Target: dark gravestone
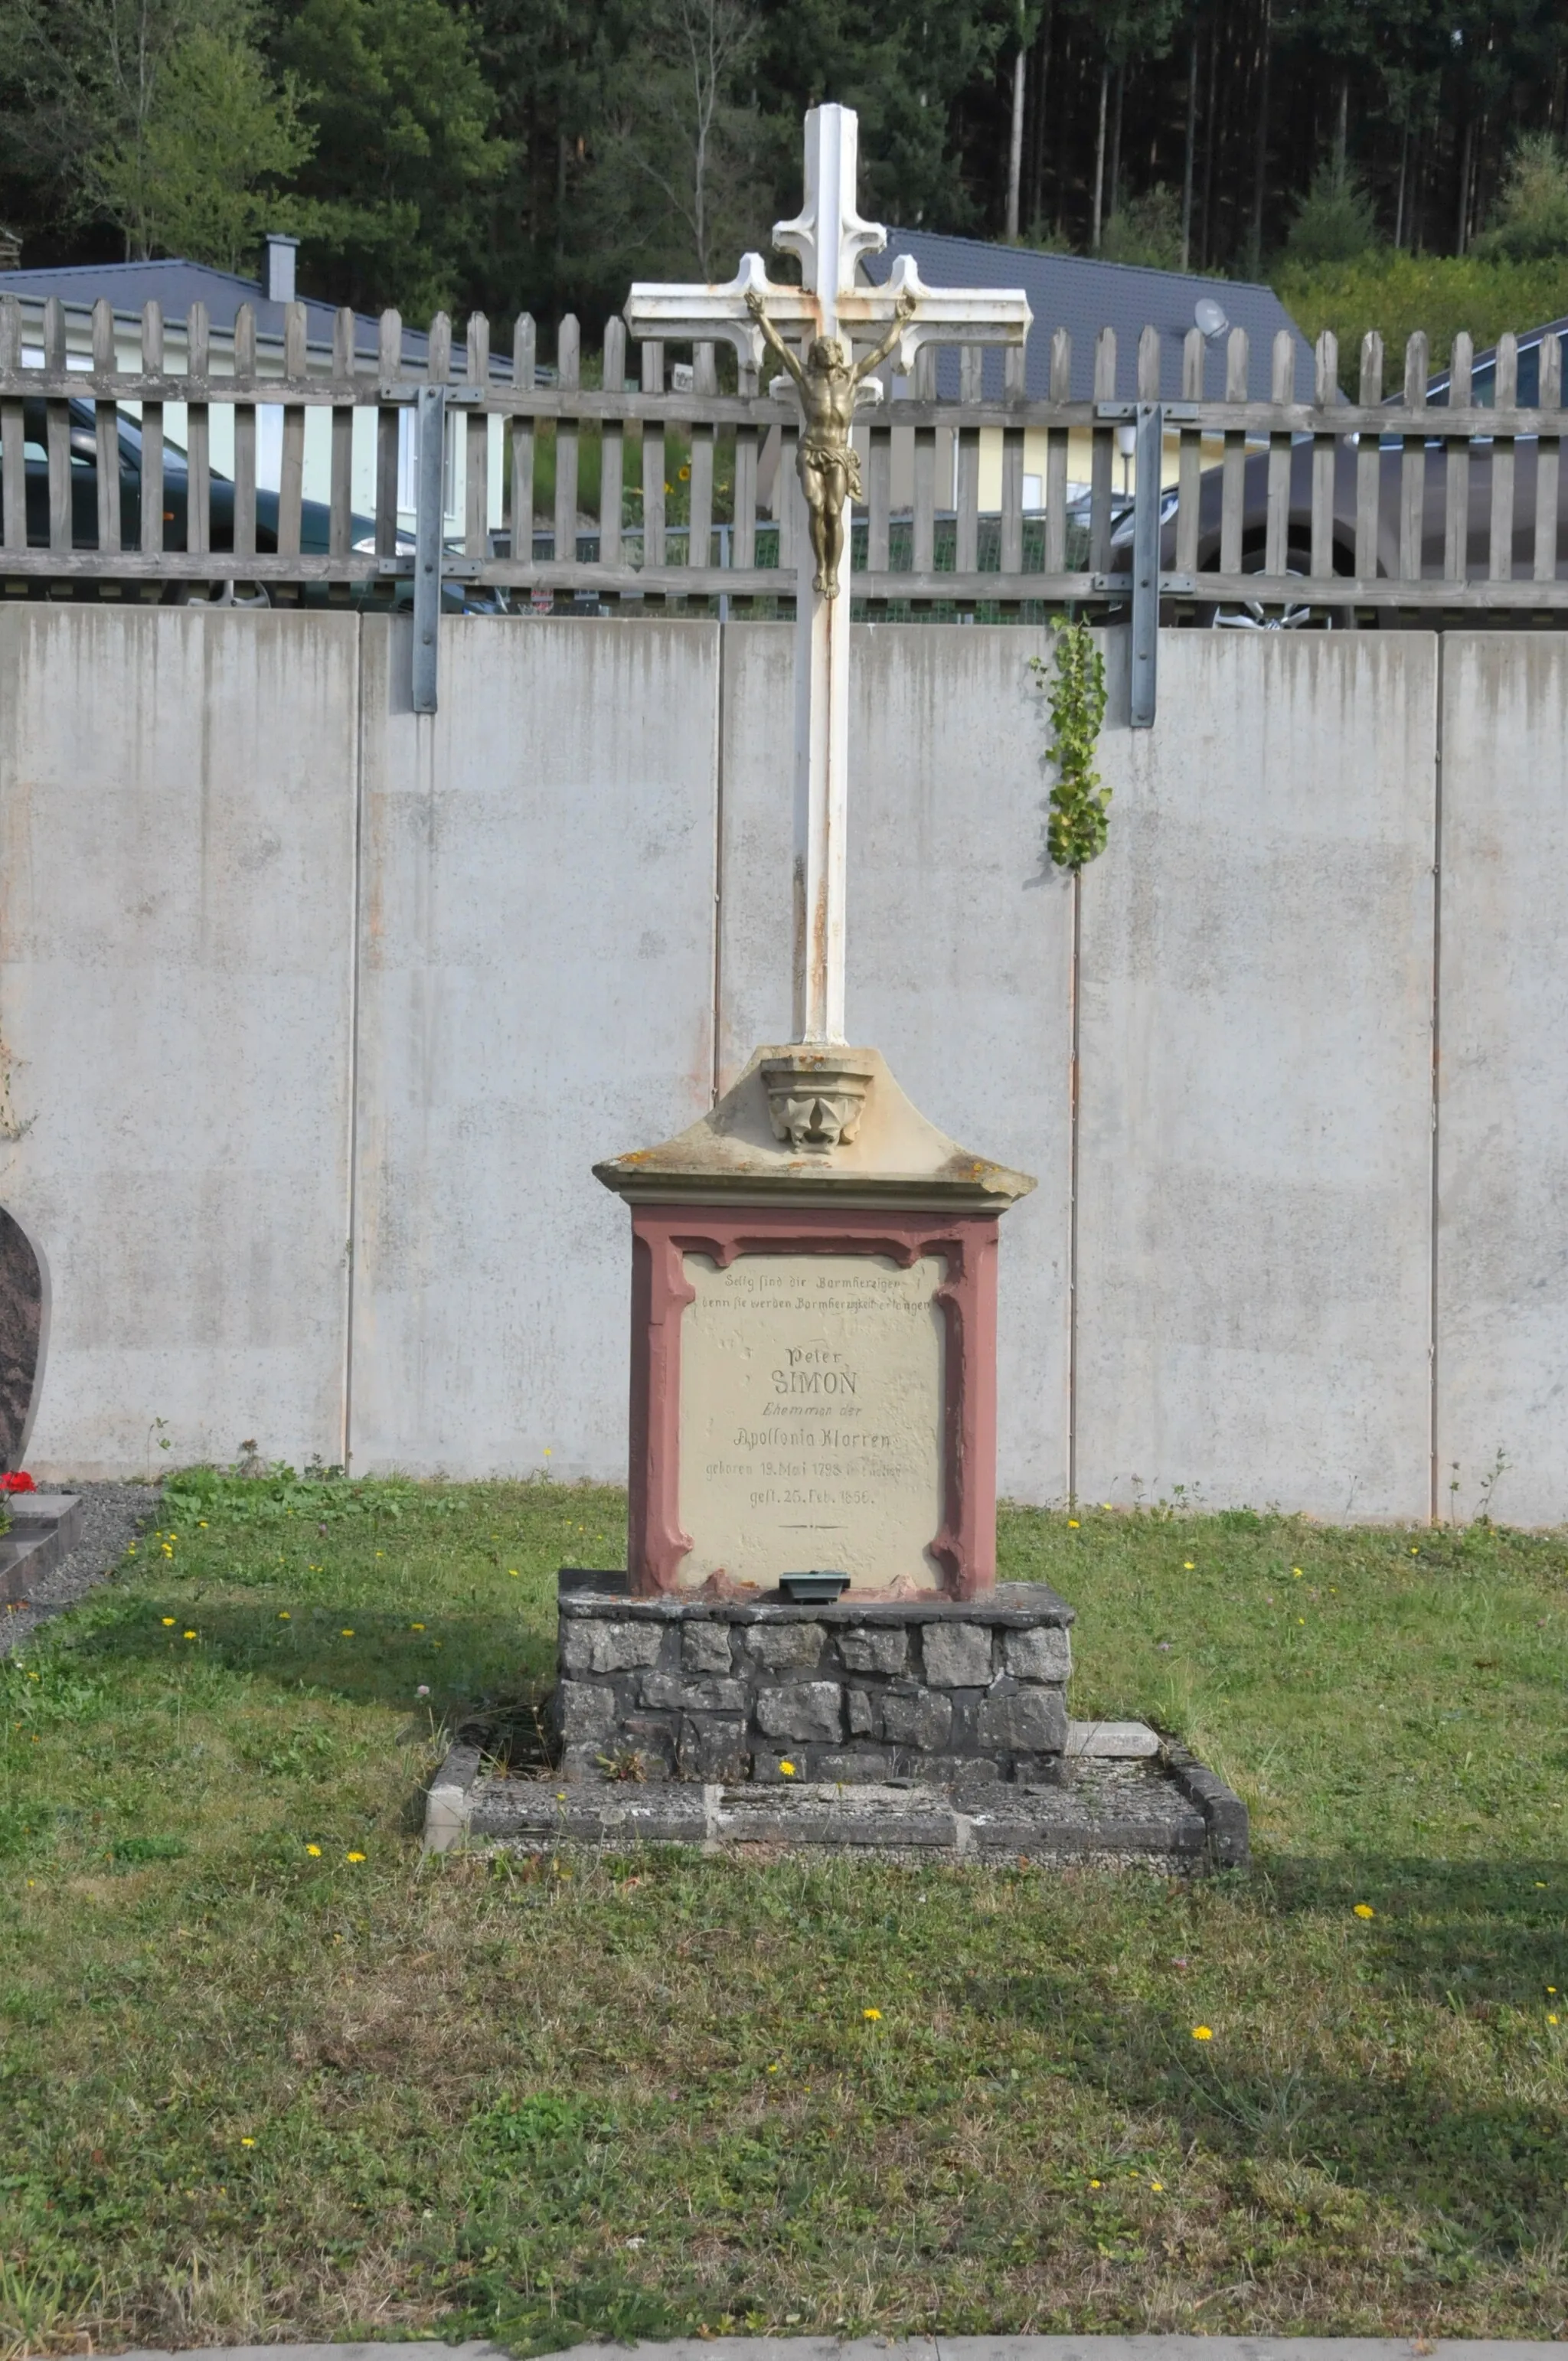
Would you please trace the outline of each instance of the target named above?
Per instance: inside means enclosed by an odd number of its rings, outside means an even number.
[[[0,1471],[13,1471],[23,1465],[38,1394],[48,1339],[49,1292],[47,1266],[16,1219],[0,1206]]]

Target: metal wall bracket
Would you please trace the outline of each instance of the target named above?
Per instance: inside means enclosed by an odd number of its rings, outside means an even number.
[[[1133,729],[1151,728],[1156,714],[1160,579],[1161,469],[1163,452],[1163,415],[1159,402],[1135,405],[1135,490],[1133,527],[1130,722]]]
[[[427,385],[419,388],[417,408],[417,496],[413,570],[412,710],[417,714],[433,714],[437,709],[437,694],[444,484],[446,387]]]
[[[1106,401],[1094,403],[1094,413],[1097,420],[1106,423],[1134,422],[1147,405],[1130,401]],[[1199,405],[1195,402],[1173,401],[1161,404],[1164,422],[1172,424],[1196,423],[1199,414]]]

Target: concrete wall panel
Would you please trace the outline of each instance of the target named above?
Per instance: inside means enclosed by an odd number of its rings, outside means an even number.
[[[0,610],[0,1194],[46,1252],[53,1279],[53,1332],[29,1462],[40,1477],[137,1476],[172,1461],[233,1456],[242,1439],[296,1462],[343,1454],[348,1227],[349,1067],[358,622],[355,618],[23,604]]]
[[[1428,1507],[1433,800],[1437,642],[1431,634],[1191,633],[1162,635],[1157,728],[1129,731],[1123,678],[1114,680],[1102,765],[1114,790],[1109,851],[1082,876],[1077,1388],[1077,1487],[1083,1497],[1124,1502],[1188,1488],[1212,1505],[1268,1503],[1332,1518],[1422,1518]]]
[[[407,625],[367,622],[364,702],[365,804],[353,1382],[354,1465],[364,1473],[401,1466],[468,1477],[540,1469],[618,1479],[624,1475],[630,1250],[626,1211],[591,1178],[594,1160],[670,1135],[711,1104],[718,627],[699,622],[553,620],[506,627],[472,618],[443,623],[439,715],[411,713]]]
[[[1045,857],[1045,714],[1027,661],[1047,644],[1043,631],[873,625],[855,627],[850,741],[848,1026],[851,1039],[874,1043],[922,1111],[968,1148],[1034,1173],[1040,1186],[1003,1222],[1000,1279],[1000,1485],[1003,1493],[1039,1502],[1066,1493],[1070,1137],[1070,889]],[[726,642],[720,1006],[724,1070],[732,1075],[760,1040],[788,1038],[793,785],[793,628],[765,624],[730,628]]]
[[[1494,1490],[1497,1516],[1524,1523],[1568,1521],[1568,958],[1564,951],[1564,881],[1568,876],[1568,646],[1558,633],[1447,634],[1443,678],[1437,1393],[1438,1512],[1473,1516],[1499,1451],[1508,1462]]]

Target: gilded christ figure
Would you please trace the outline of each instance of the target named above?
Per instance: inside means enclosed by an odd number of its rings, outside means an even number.
[[[810,542],[817,566],[813,588],[829,598],[837,595],[845,530],[845,500],[863,499],[859,457],[852,445],[851,435],[857,388],[891,353],[916,307],[914,294],[903,290],[896,300],[895,316],[881,344],[856,364],[842,339],[820,336],[810,344],[804,367],[767,317],[763,298],[753,290],[747,293],[747,304],[765,340],[797,387],[805,417],[795,463],[807,507]]]

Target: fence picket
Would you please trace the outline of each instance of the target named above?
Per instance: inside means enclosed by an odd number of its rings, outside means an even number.
[[[935,521],[937,477],[937,434],[934,427],[916,427],[914,439],[912,492],[912,569],[916,575],[935,570]],[[929,401],[935,395],[935,347],[924,346],[916,354],[911,379],[912,391],[916,401]]]
[[[1229,431],[1224,434],[1223,456],[1220,571],[1232,575],[1241,572],[1243,553],[1245,444],[1245,432]],[[1228,403],[1242,403],[1247,399],[1250,344],[1246,331],[1233,327],[1227,339],[1225,399]]]
[[[1023,569],[1023,512],[1025,440],[1023,428],[1005,426],[1003,431],[999,564],[1003,574],[1015,575]],[[1023,346],[1006,347],[1003,358],[1003,398],[1010,405],[1026,399],[1026,351]]]
[[[1199,544],[1201,462],[1201,437],[1199,430],[1183,425],[1179,438],[1177,526],[1175,561],[1178,571],[1190,574],[1197,570]],[[1202,400],[1205,346],[1202,332],[1195,326],[1185,333],[1182,360],[1182,401],[1195,402]]]
[[[1446,447],[1444,577],[1447,581],[1462,584],[1468,580],[1470,533],[1470,445],[1467,438],[1450,439]],[[1459,331],[1453,340],[1450,362],[1449,408],[1467,408],[1472,401],[1473,340],[1468,332]]]
[[[257,409],[254,401],[236,403],[233,549],[236,556],[256,555]],[[234,331],[234,358],[236,377],[253,383],[256,377],[256,335],[254,306],[247,302],[238,306]]]
[[[99,396],[94,402],[97,547],[104,552],[118,552],[121,546],[121,477],[118,412],[114,399]],[[117,372],[113,310],[107,299],[101,296],[93,304],[92,321],[92,358],[94,374],[110,377]]]
[[[958,431],[955,463],[955,568],[960,575],[978,571],[980,430],[963,426]],[[959,357],[959,398],[962,405],[977,405],[982,398],[983,347],[963,346]]]
[[[732,567],[748,569],[754,565],[759,462],[759,429],[753,423],[737,426],[733,502]],[[757,390],[756,370],[743,359],[739,366],[739,390],[742,396],[754,396]]]
[[[577,421],[563,416],[556,419],[554,528],[554,557],[576,563],[576,554],[579,428]],[[580,381],[580,326],[576,315],[565,314],[560,322],[557,338],[557,384],[563,390],[576,388]]]
[[[1066,570],[1067,492],[1069,460],[1069,433],[1064,427],[1047,429],[1044,568],[1047,575],[1058,575]],[[1070,400],[1071,372],[1071,341],[1069,332],[1059,326],[1052,334],[1049,366],[1049,399],[1053,403],[1064,404]]]
[[[1426,456],[1424,433],[1402,437],[1399,487],[1399,575],[1402,581],[1420,580],[1422,571],[1423,511]],[[1406,411],[1424,410],[1427,403],[1428,372],[1428,341],[1425,332],[1418,330],[1407,341],[1403,396]]]
[[[0,546],[6,551],[25,551],[27,545],[27,524],[26,508],[25,437],[23,406],[20,398],[9,395],[0,400],[0,500],[3,504],[3,516],[0,520]],[[22,318],[20,303],[12,296],[0,296],[0,372],[9,373],[20,368],[22,358]]]
[[[1357,437],[1355,549],[1354,566],[1357,578],[1369,578],[1377,573],[1378,513],[1380,487],[1380,454],[1378,435],[1363,434]],[[1360,401],[1362,408],[1372,408],[1381,402],[1383,390],[1384,348],[1381,335],[1371,330],[1363,338],[1360,368]]]
[[[665,565],[665,454],[663,419],[644,421],[641,441],[641,481],[643,521],[643,566],[645,570]],[[641,382],[645,394],[658,394],[663,391],[663,346],[659,342],[644,341],[641,347]]]
[[[1310,576],[1320,579],[1334,573],[1333,525],[1336,437],[1321,432],[1313,436],[1311,460]],[[1320,411],[1331,408],[1338,397],[1338,341],[1334,331],[1325,328],[1318,337],[1314,357],[1314,400]]]
[[[1288,433],[1275,433],[1269,436],[1266,486],[1265,573],[1277,578],[1288,572],[1288,538],[1291,457],[1291,439]],[[1279,330],[1274,339],[1271,361],[1271,400],[1283,407],[1290,401],[1294,386],[1295,354],[1294,338],[1288,330]]]
[[[141,450],[138,544],[141,555],[161,555],[165,546],[165,520],[164,407],[161,401],[143,401],[141,412]],[[142,368],[146,375],[161,376],[165,367],[164,322],[160,304],[154,301],[144,304],[140,338]],[[187,509],[191,506],[188,484]]]
[[[186,550],[205,555],[211,550],[210,406],[204,402],[187,402],[187,490]],[[199,301],[192,302],[187,319],[186,351],[187,377],[200,382],[208,376],[210,366],[210,321],[206,304]],[[144,406],[144,456],[146,441],[146,410]],[[145,512],[143,548],[147,547]]]
[[[605,565],[620,564],[624,480],[624,426],[621,421],[607,418],[601,427],[599,533],[599,561]],[[625,379],[626,325],[620,315],[612,315],[606,324],[602,351],[601,379],[605,390],[620,390]]]
[[[49,545],[51,552],[71,552],[73,544],[70,442],[70,412],[68,400],[56,398],[46,402],[46,424],[49,519]],[[52,297],[45,302],[43,334],[45,368],[63,375],[67,366],[65,320],[61,300]]]
[[[1492,443],[1488,577],[1497,582],[1511,575],[1514,539],[1515,447],[1512,436],[1497,434]],[[1518,338],[1510,332],[1500,336],[1497,347],[1495,388],[1496,409],[1511,409],[1517,401]]]
[[[1113,479],[1114,434],[1113,427],[1097,423],[1092,430],[1091,464],[1090,567],[1094,572],[1109,571]],[[1116,397],[1117,339],[1114,330],[1105,326],[1097,335],[1094,356],[1093,384],[1095,402],[1113,401]]]
[[[1553,582],[1557,577],[1561,441],[1559,435],[1546,431],[1545,423],[1538,439],[1533,572],[1537,582]],[[1538,404],[1543,412],[1556,412],[1562,408],[1563,351],[1561,335],[1554,334],[1543,337],[1540,347]]]
[[[532,412],[514,412],[510,422],[510,480],[508,527],[512,562],[530,567],[533,565],[535,424]],[[513,325],[513,387],[532,397],[536,390],[536,328],[532,313],[522,313]]]
[[[377,435],[376,548],[378,558],[393,558],[398,547],[399,477],[403,412],[384,404],[378,409]],[[396,385],[401,375],[402,327],[400,313],[388,308],[380,315],[378,331],[378,381],[383,392]]]
[[[334,558],[347,558],[352,540],[352,489],[354,408],[336,404],[331,412],[329,550]],[[355,357],[356,317],[351,308],[340,306],[334,313],[332,372],[334,382],[349,388],[356,374]]]
[[[481,406],[469,407],[465,416],[465,554],[471,558],[488,557],[489,419]],[[487,314],[471,313],[466,326],[466,377],[469,385],[488,389],[490,379],[489,325]]]
[[[277,539],[280,555],[300,554],[303,485],[305,412],[300,404],[286,404],[283,410]],[[297,301],[284,306],[284,380],[297,383],[307,376],[306,306]]]
[[[710,563],[715,449],[715,429],[711,423],[696,423],[691,429],[687,555],[688,566],[706,566]],[[715,347],[711,343],[697,343],[694,348],[694,393],[700,398],[713,396],[718,390]]]

